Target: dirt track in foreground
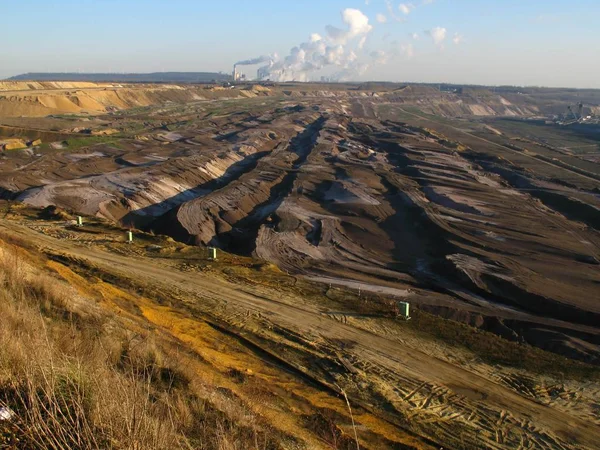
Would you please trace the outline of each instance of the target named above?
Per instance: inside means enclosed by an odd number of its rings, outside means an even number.
[[[383,414],[387,419],[409,417],[408,428],[453,448],[463,445],[496,448],[529,448],[600,448],[600,426],[561,411],[536,403],[490,380],[413,348],[405,348],[399,340],[378,336],[367,331],[327,318],[322,311],[297,297],[283,296],[274,291],[256,288],[250,289],[198,273],[192,276],[156,262],[134,257],[126,257],[52,238],[4,220],[0,225],[0,230],[17,236],[48,251],[84,259],[101,269],[144,284],[187,292],[190,299],[201,298],[200,302],[190,302],[195,310],[221,319],[231,325],[234,333],[251,331],[268,338],[267,329],[281,329],[301,340],[303,345],[319,342],[352,342],[343,353],[348,365],[365,374],[368,382],[378,386],[377,393],[385,393],[390,405]],[[291,358],[288,362],[325,384],[318,367],[303,367]],[[375,399],[362,396],[352,385],[351,379],[346,387],[353,400],[368,405]],[[252,321],[246,317],[259,315],[264,330],[249,330]]]

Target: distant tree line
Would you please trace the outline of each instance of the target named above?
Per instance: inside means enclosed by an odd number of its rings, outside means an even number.
[[[74,81],[97,82],[150,83],[209,83],[214,82],[219,83],[232,80],[232,76],[228,74],[207,72],[160,72],[156,73],[61,73],[29,73],[18,75],[8,79],[10,81]]]

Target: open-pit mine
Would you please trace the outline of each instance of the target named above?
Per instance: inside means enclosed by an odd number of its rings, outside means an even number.
[[[551,89],[509,90],[464,87],[443,90],[436,86],[387,84],[241,84],[237,86],[45,82],[0,82],[0,236],[7,241],[20,239],[62,268],[53,273],[71,283],[76,274],[91,283],[97,278],[133,293],[114,301],[140,323],[169,337],[226,381],[220,381],[241,403],[252,403],[251,391],[261,389],[261,426],[275,431],[271,448],[388,448],[600,449],[600,129],[590,122],[564,123],[559,118],[579,102],[581,118],[600,116],[600,92]],[[410,304],[410,319],[400,312],[403,304]],[[216,261],[206,250],[216,248]],[[130,229],[134,242],[125,242]]]

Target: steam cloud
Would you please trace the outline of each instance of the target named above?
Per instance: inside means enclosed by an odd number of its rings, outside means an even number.
[[[262,56],[237,62],[237,66],[262,64],[257,74],[260,80],[269,80],[277,82],[294,81],[306,82],[315,78],[318,72],[323,71],[334,81],[343,81],[355,79],[366,71],[371,65],[387,63],[391,58],[401,56],[408,60],[416,54],[413,44],[407,43],[400,45],[396,42],[392,43],[390,51],[378,50],[369,51],[365,47],[373,28],[368,17],[358,9],[348,8],[341,11],[342,21],[345,26],[341,28],[331,25],[326,26],[324,34],[312,33],[308,40],[291,49],[288,55],[282,58],[275,54],[271,56]],[[411,3],[402,3],[395,9],[391,0],[384,0],[388,10],[388,16],[381,14],[376,15],[376,21],[382,24],[387,22],[389,18],[401,23],[407,20],[400,16],[395,11],[399,11],[405,16],[418,7]],[[431,38],[434,44],[442,50],[448,35],[446,28],[436,27],[423,32]],[[463,36],[456,32],[451,40],[456,44],[463,42]],[[410,37],[413,42],[419,39],[419,34],[411,32]],[[422,5],[431,4],[434,0],[421,0]],[[383,38],[384,42],[390,36],[386,34]]]
[[[309,40],[291,49],[288,55],[282,59],[275,57],[261,57],[239,62],[236,65],[245,65],[269,63],[259,69],[260,79],[268,79],[279,82],[288,81],[309,81],[316,72],[329,67],[336,69],[331,78],[340,81],[351,79],[363,73],[368,69],[369,64],[359,62],[359,57],[365,56],[367,60],[373,63],[382,63],[386,60],[385,55],[379,52],[375,54],[366,54],[363,50],[369,35],[373,29],[368,17],[357,9],[349,8],[342,11],[342,20],[346,27],[340,28],[331,25],[327,26],[325,36],[315,33],[310,36]]]
[[[253,65],[260,64],[273,61],[273,57],[267,56],[261,56],[256,58],[240,61],[235,64],[237,66]]]

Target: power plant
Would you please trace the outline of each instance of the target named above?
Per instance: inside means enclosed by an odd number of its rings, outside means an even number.
[[[272,66],[272,62],[269,66],[265,66],[258,69],[257,72],[257,79],[260,81],[268,81],[270,76],[270,70]]]
[[[260,67],[257,71],[257,75],[256,79],[260,81],[265,81],[269,80],[271,71],[271,66],[272,68],[274,62],[270,61],[270,64],[263,67]],[[244,64],[236,63],[233,68],[232,77],[234,82],[247,81],[247,75],[243,73],[238,70],[238,65],[251,65],[249,64]]]
[[[246,81],[246,75],[238,71],[237,67],[237,63],[235,66],[234,64],[232,76],[234,82],[242,81]]]

